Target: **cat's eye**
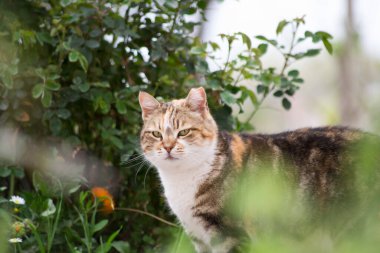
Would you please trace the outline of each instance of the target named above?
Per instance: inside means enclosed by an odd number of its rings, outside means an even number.
[[[190,129],[186,129],[182,130],[178,132],[178,136],[181,137],[188,135],[190,131]]]
[[[161,138],[162,136],[160,132],[158,131],[152,131],[152,135],[157,138]]]

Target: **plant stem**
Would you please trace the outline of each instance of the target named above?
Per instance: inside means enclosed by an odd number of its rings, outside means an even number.
[[[227,59],[223,70],[223,74],[225,74],[227,69],[230,58],[231,50],[231,44],[228,40],[228,48]]]
[[[143,211],[138,209],[128,208],[115,208],[116,211],[126,211],[138,213],[146,215],[155,219],[168,225],[175,227],[179,227],[178,225],[168,221],[155,215],[148,212]]]
[[[57,210],[55,217],[53,221],[53,225],[51,229],[50,224],[50,217],[49,220],[49,230],[48,239],[47,252],[49,253],[52,247],[53,242],[57,228],[60,217],[62,206],[62,202],[63,196],[61,193],[60,200],[60,201],[58,205]]]
[[[15,177],[12,173],[10,176],[10,185],[9,194],[9,198],[14,195],[15,183]]]
[[[285,60],[284,58],[284,63],[280,73],[280,76],[283,76],[285,71],[288,67],[289,66],[289,62],[290,56],[294,48],[295,44],[295,40],[299,25],[297,22],[295,29],[294,27],[293,29],[291,43],[288,53],[283,53]],[[275,87],[273,84],[272,86],[269,91],[269,92],[263,94],[262,98],[260,99],[258,103],[253,110],[246,120],[245,123],[249,123],[256,114],[259,109],[266,98],[275,88]]]
[[[38,232],[36,227],[32,224],[28,225],[30,226],[32,232],[36,239],[40,253],[44,253],[46,252],[45,249],[44,244],[43,244],[40,236]]]
[[[288,67],[290,56],[294,48],[295,44],[294,41],[295,43],[296,34],[298,30],[299,25],[297,22],[295,29],[293,26],[293,29],[291,43],[288,53],[284,55],[285,59],[285,61],[282,69],[280,75],[282,76],[284,73],[287,67]]]
[[[19,131],[19,128],[17,127],[14,132],[13,136],[12,137],[12,141],[11,146],[12,144],[12,148],[15,152],[13,154],[12,160],[13,164],[16,164],[17,156],[16,152],[17,152],[18,148],[17,150],[16,144]],[[10,185],[9,194],[9,198],[14,195],[15,185],[15,177],[14,172],[12,169],[12,173],[10,176],[10,180],[9,187]]]
[[[170,36],[174,31],[174,30],[178,16],[179,12],[181,8],[181,5],[182,1],[179,1],[175,14],[173,18],[172,26],[171,27],[169,32]]]
[[[250,122],[254,116],[255,116],[265,99],[274,89],[274,87],[273,85],[271,89],[268,93],[264,94],[257,104],[254,109],[248,117],[245,122],[246,123]]]

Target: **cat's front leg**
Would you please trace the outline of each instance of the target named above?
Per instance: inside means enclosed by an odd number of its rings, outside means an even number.
[[[211,244],[211,253],[236,253],[240,252],[238,249],[239,240],[236,238],[228,236],[229,237],[222,236],[222,238],[218,232],[218,235],[212,239]]]
[[[213,233],[214,237],[208,245],[204,242],[198,239],[193,237],[192,241],[197,253],[236,253],[240,251],[237,251],[238,240],[235,238],[229,237],[221,239],[218,238],[220,238],[219,233]]]
[[[207,246],[207,244],[200,240],[194,237],[192,237],[192,241],[194,246],[197,253],[211,253],[211,249]]]

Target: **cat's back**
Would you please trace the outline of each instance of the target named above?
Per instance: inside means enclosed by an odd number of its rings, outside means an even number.
[[[375,149],[370,149],[372,153],[367,153],[365,159],[372,159],[379,162],[374,166],[378,167],[380,163],[380,137],[355,129],[344,127],[335,126],[333,127],[305,128],[274,134],[232,134],[227,138],[225,137],[229,143],[229,151],[225,152],[228,157],[226,167],[227,171],[238,171],[237,175],[245,171],[255,171],[261,168],[275,172],[279,172],[284,175],[299,188],[301,193],[310,193],[318,199],[318,203],[326,203],[337,196],[348,196],[348,194],[354,186],[356,174],[360,172],[363,152],[361,152],[361,148],[374,144]],[[239,167],[242,169],[235,169]]]
[[[305,128],[273,134],[246,134],[248,133],[235,134],[221,133],[225,149],[221,148],[228,158],[229,164],[231,168],[242,167],[252,167],[263,165],[269,165],[274,168],[283,167],[291,167],[310,171],[317,170],[339,170],[345,162],[352,161],[359,148],[362,141],[370,140],[374,140],[380,143],[379,138],[359,130],[345,127],[334,126],[332,127]]]
[[[245,146],[248,152],[254,155],[286,156],[290,158],[298,156],[304,158],[311,154],[330,155],[336,155],[340,154],[368,136],[369,135],[359,130],[345,127],[333,126],[335,127],[303,128],[292,131],[288,131],[275,134],[240,134],[241,139],[244,140]]]

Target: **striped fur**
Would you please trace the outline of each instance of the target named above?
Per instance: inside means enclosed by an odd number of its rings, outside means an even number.
[[[140,93],[140,103],[143,113],[144,124],[141,134],[141,146],[145,156],[151,163],[157,167],[169,206],[192,238],[198,252],[208,252],[217,253],[232,252],[237,246],[241,237],[247,236],[247,229],[241,226],[242,222],[232,221],[224,211],[225,202],[229,193],[233,188],[237,178],[249,168],[254,168],[269,163],[273,171],[284,170],[297,185],[301,193],[306,193],[314,197],[322,208],[339,193],[348,191],[350,187],[350,181],[339,180],[348,173],[342,168],[348,157],[348,145],[363,138],[364,134],[359,131],[341,127],[307,128],[272,135],[256,134],[232,134],[225,132],[219,132],[216,124],[208,110],[205,92],[202,88],[191,90],[187,98],[166,103],[160,103],[147,93]],[[190,129],[186,136],[180,136],[180,131]],[[160,132],[161,138],[155,137],[152,133],[156,131]]]

